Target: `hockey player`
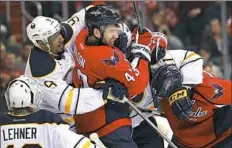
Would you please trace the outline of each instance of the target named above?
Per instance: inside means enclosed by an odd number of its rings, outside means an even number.
[[[193,86],[202,83],[202,68],[203,62],[200,56],[193,52],[184,50],[173,50],[167,51],[167,40],[164,34],[157,32],[153,32],[153,41],[155,42],[155,46],[154,51],[151,57],[151,69],[155,70],[160,67],[167,65],[172,65],[178,68],[183,76],[183,81],[181,85],[183,88]],[[132,123],[134,128],[134,132],[133,137],[135,141],[139,147],[153,147],[158,145],[163,148],[162,143],[158,137],[153,139],[157,139],[152,141],[152,137],[148,137],[145,135],[151,135],[156,136],[155,131],[148,127],[149,126],[145,122],[137,113],[132,111],[131,115],[132,119]],[[156,111],[156,108],[159,103],[159,99],[155,101],[155,108],[154,105],[150,87],[148,84],[146,91],[141,95],[136,96],[133,100],[137,100],[133,102],[141,109],[144,111]],[[159,90],[159,97],[163,97],[172,95],[164,87],[160,87],[167,85],[174,88],[178,86],[162,79],[162,75],[157,76],[156,85],[158,87],[164,88],[163,90]],[[149,117],[152,121],[157,122],[151,117],[155,114],[148,113],[144,113],[144,116]],[[189,104],[189,107],[185,111],[191,111],[193,105]],[[193,68],[194,66],[194,71],[189,71]]]
[[[153,73],[153,79],[151,83],[152,89],[156,90],[153,94],[154,97],[157,97],[157,91],[167,89],[171,94],[170,98],[162,98],[161,102],[163,110],[168,120],[173,131],[174,135],[172,140],[178,147],[183,148],[226,148],[230,148],[232,144],[232,138],[231,115],[232,115],[231,108],[231,90],[232,85],[231,81],[215,77],[208,73],[203,72],[203,82],[194,86],[190,88],[183,88],[177,77],[181,77],[181,73],[174,67],[170,68],[167,68],[163,70],[159,69]],[[167,82],[172,82],[178,86],[179,84],[179,87],[174,88],[167,85],[157,86],[158,81]],[[158,78],[158,75],[163,76]]]
[[[143,59],[140,60],[137,68],[133,69],[130,63],[125,59],[125,55],[116,47],[114,46],[119,34],[118,35],[118,30],[120,22],[120,19],[117,13],[112,9],[104,5],[98,5],[87,10],[85,18],[87,28],[83,29],[77,37],[76,42],[77,49],[75,53],[76,65],[76,73],[77,77],[74,81],[77,87],[93,87],[97,81],[111,78],[116,80],[125,85],[128,92],[129,98],[142,93],[147,85],[149,80],[149,76],[148,65],[154,44],[151,41],[151,32],[147,31],[139,35],[139,44],[134,44],[132,48],[133,53],[138,56],[142,56]],[[131,125],[131,121],[129,117],[129,108],[126,104],[114,103],[109,103],[93,112],[87,113],[82,115],[78,115],[75,117],[78,132],[85,134],[95,132],[99,135],[106,146],[118,148],[137,147],[132,140],[131,136],[132,132]],[[113,94],[118,96],[117,91]],[[123,98],[123,95],[118,97]]]
[[[64,120],[70,124],[72,130],[75,130],[75,123],[72,116],[74,114],[82,114],[87,112],[92,111],[104,105],[104,101],[102,98],[102,91],[89,88],[73,88],[71,84],[72,82],[72,72],[74,65],[73,54],[76,36],[85,25],[84,18],[86,9],[84,9],[79,12],[75,13],[71,18],[61,24],[57,21],[51,18],[40,16],[36,17],[27,27],[27,34],[29,39],[33,42],[34,46],[29,55],[25,71],[25,75],[35,80],[41,87],[44,93],[46,99],[41,104],[41,108],[43,108],[59,114],[61,115]]]
[[[10,111],[7,113],[0,113],[0,148],[26,148],[30,147],[37,148],[84,148],[82,147],[96,148],[97,146],[91,143],[90,139],[81,135],[78,135],[73,132],[69,130],[69,125],[62,120],[60,116],[56,114],[49,111],[43,110],[38,110],[39,105],[42,101],[43,97],[43,94],[40,88],[36,85],[34,81],[25,76],[20,76],[9,83],[8,87],[5,94],[7,105]]]

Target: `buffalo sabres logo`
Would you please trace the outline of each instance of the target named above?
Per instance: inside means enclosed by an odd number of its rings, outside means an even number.
[[[114,51],[113,56],[112,56],[108,59],[103,59],[102,62],[107,65],[110,66],[116,66],[119,62],[119,55],[115,52],[117,51]]]
[[[210,99],[210,100],[217,99],[223,95],[224,93],[224,88],[218,84],[216,83],[211,83],[212,87],[213,85],[214,90],[214,94]]]

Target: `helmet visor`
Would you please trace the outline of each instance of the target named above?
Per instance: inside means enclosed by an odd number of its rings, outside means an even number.
[[[58,31],[49,37],[48,38],[48,42],[51,42],[55,39],[60,35],[60,31],[62,30],[58,30]]]

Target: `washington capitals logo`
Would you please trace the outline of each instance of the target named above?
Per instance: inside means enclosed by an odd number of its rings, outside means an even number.
[[[108,65],[109,66],[116,66],[119,62],[119,56],[114,50],[113,56],[112,56],[108,59],[104,59],[102,60],[104,64]]]
[[[214,90],[214,94],[210,99],[210,100],[217,99],[223,95],[224,93],[224,88],[218,84],[216,83],[211,83],[212,87],[213,85]]]

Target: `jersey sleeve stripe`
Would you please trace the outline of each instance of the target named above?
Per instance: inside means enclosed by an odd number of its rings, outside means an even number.
[[[65,92],[69,86],[68,84],[67,86],[62,93],[60,97],[58,105],[58,109],[61,110],[60,106],[61,102],[62,99]]]
[[[74,89],[71,89],[68,94],[68,98],[66,100],[65,107],[65,111],[63,112],[68,113],[70,112],[70,110],[72,101]]]
[[[83,146],[83,148],[89,148],[91,145],[91,141],[89,140],[87,140]]]
[[[77,148],[79,143],[86,137],[83,137],[79,140],[78,141],[74,146],[74,148]]]
[[[183,62],[184,60],[185,59],[186,59],[188,52],[189,51],[186,51],[184,57]]]
[[[196,55],[196,53],[192,52],[191,54],[187,56],[184,60],[185,61],[191,57]]]
[[[173,61],[173,59],[163,59],[164,62],[171,61]]]
[[[74,118],[73,117],[69,117],[69,118],[64,119],[65,122],[70,123],[74,121]]]
[[[193,60],[182,65],[181,65],[179,69],[180,69],[186,65],[197,61],[202,59],[203,58],[198,58],[194,60]]]
[[[76,114],[79,101],[80,92],[80,88],[78,88],[78,92],[76,104],[75,109],[75,113],[73,114]]]

